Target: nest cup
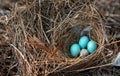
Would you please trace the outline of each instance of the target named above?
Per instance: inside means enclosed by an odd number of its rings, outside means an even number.
[[[67,60],[67,63],[65,62],[64,68],[60,69],[60,67],[57,71],[59,72],[60,71],[66,72],[64,71],[70,72],[74,72],[76,70],[81,70],[79,71],[85,70],[91,67],[95,66],[99,66],[100,63],[101,65],[100,61],[101,62],[103,63],[101,64],[105,64],[105,61],[103,57],[102,58],[102,53],[104,53],[104,48],[100,48],[102,47],[100,46],[105,44],[105,37],[103,33],[105,32],[104,27],[105,26],[94,24],[93,25],[89,25],[83,26],[79,25],[71,27],[71,28],[67,33],[65,44],[63,46],[61,50],[63,54],[63,58],[64,60],[66,56]],[[87,36],[91,39],[97,42],[98,47],[97,48],[95,52],[94,53],[87,56],[83,58],[77,57],[79,58],[72,58],[70,54],[70,48],[73,43],[78,43],[81,36],[82,36],[85,35]],[[106,55],[109,54],[107,51]]]

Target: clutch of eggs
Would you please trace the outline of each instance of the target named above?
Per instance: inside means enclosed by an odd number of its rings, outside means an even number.
[[[80,39],[78,44],[76,43],[71,45],[70,52],[70,53],[72,57],[76,57],[79,56],[79,53],[81,57],[88,55],[90,52],[90,54],[94,52],[97,48],[97,45],[95,41],[93,40],[91,40],[87,37],[89,36],[82,36]]]

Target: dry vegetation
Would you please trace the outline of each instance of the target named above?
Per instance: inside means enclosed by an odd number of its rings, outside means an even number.
[[[19,0],[10,0],[10,2],[5,1],[5,2],[2,0],[0,1],[10,5],[5,8],[4,9],[4,5],[0,6],[0,11],[2,10],[6,10],[10,11],[5,14],[0,14],[0,70],[0,75],[3,76],[54,76],[69,75],[73,76],[77,75],[86,76],[116,76],[120,75],[120,70],[116,68],[111,66],[113,63],[112,61],[116,56],[119,51],[120,47],[119,41],[120,43],[120,29],[120,4],[119,0],[111,0],[107,1],[91,0]],[[98,48],[95,53],[83,58],[77,57],[79,58],[71,58],[69,54],[69,49],[71,44],[76,42],[79,38],[82,35],[88,35],[88,36],[96,41],[98,45]]]

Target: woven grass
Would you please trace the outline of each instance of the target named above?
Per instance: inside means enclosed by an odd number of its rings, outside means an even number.
[[[16,5],[15,3],[14,7],[11,12],[8,16],[2,16],[6,18],[5,19],[0,21],[8,30],[9,34],[9,38],[10,38],[8,43],[10,47],[14,54],[16,60],[18,64],[15,64],[19,67],[18,71],[21,75],[22,76],[41,76],[41,75],[45,76],[56,73],[65,72],[65,73],[82,71],[95,68],[101,67],[108,66],[112,64],[112,60],[117,54],[119,49],[117,43],[120,41],[116,41],[115,36],[117,35],[111,35],[106,32],[106,25],[104,22],[104,18],[97,9],[93,2],[88,0],[86,1],[78,1],[80,0],[75,1],[69,0],[64,1],[59,0],[53,1],[42,0],[24,1],[20,0]],[[89,37],[97,42],[98,46],[97,50],[94,53],[82,58],[81,57],[73,58],[70,56],[69,51],[70,46],[72,43],[76,43],[82,35],[88,35]],[[85,31],[83,30],[87,27],[93,28],[89,31]]]

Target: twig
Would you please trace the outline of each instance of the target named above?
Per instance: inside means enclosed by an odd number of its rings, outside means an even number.
[[[55,49],[51,55],[52,58],[56,53],[56,52],[60,50],[60,48],[64,45],[65,41],[62,41],[62,42],[58,44],[57,48]]]
[[[49,53],[51,53],[50,50],[50,49],[43,45],[39,43],[35,40],[32,38],[28,37],[28,43],[29,43],[39,49],[41,49]]]

